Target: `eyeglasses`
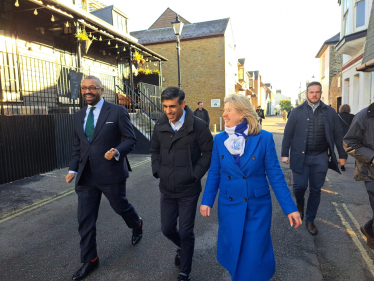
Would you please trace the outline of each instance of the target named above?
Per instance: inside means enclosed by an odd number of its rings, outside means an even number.
[[[102,88],[100,87],[91,86],[89,87],[81,87],[81,91],[84,92],[88,91],[87,90],[87,88],[90,92],[97,91],[95,90]]]

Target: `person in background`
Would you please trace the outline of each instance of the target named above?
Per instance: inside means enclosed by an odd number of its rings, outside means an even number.
[[[203,102],[199,101],[201,102],[198,102],[198,108],[194,111],[194,115],[199,118],[205,121],[208,125],[209,128],[210,120],[209,115],[207,110],[203,108]]]
[[[215,136],[212,160],[200,209],[202,216],[209,217],[218,192],[218,220],[219,224],[217,248],[217,259],[229,272],[233,280],[243,281],[256,280],[270,280],[275,271],[275,261],[271,237],[272,203],[269,182],[279,203],[291,226],[295,225],[295,229],[302,224],[299,212],[292,198],[283,173],[278,161],[275,145],[272,134],[261,129],[261,125],[257,122],[257,116],[248,99],[242,95],[232,94],[225,98],[223,117],[225,121],[225,131]]]
[[[291,112],[294,108],[292,105],[291,108],[289,112],[287,114],[287,119],[289,119],[289,117],[291,113]]]
[[[284,121],[286,121],[287,117],[287,113],[286,110],[283,110],[282,116]]]
[[[296,199],[298,209],[303,220],[304,215],[305,193],[309,186],[309,196],[307,201],[306,216],[306,225],[308,232],[312,235],[318,235],[318,230],[314,223],[320,202],[321,196],[321,189],[326,179],[326,175],[329,168],[340,173],[338,165],[342,166],[346,164],[347,154],[343,147],[343,132],[336,111],[331,107],[326,105],[320,100],[322,93],[322,85],[318,82],[312,82],[307,86],[306,101],[302,104],[294,109],[285,127],[281,153],[282,162],[290,165],[293,175],[293,192]],[[335,145],[339,155],[339,164],[336,158],[335,151]]]
[[[339,109],[339,114],[338,114],[343,131],[343,136],[345,136],[346,135],[354,117],[354,115],[352,114],[350,114],[351,109],[349,105],[347,104],[343,104],[345,105],[341,105]],[[342,167],[341,165],[341,170],[344,171],[346,170],[344,164]]]
[[[277,110],[275,108],[275,116],[277,116]]]
[[[367,237],[367,245],[372,249],[374,249],[374,174],[374,102],[370,106],[363,109],[355,116],[346,134],[343,139],[343,145],[348,154],[356,158],[356,161],[354,177],[356,181],[364,181],[372,210],[372,218],[360,227],[361,232]]]
[[[258,106],[256,112],[258,116],[258,120],[259,124],[262,124],[262,119],[266,119],[265,118],[264,110],[260,108],[262,107],[260,106]]]

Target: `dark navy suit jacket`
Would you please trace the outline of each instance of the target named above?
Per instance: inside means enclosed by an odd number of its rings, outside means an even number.
[[[73,153],[71,161],[69,166],[69,170],[77,172],[76,185],[78,184],[87,161],[89,158],[92,175],[95,181],[100,184],[112,184],[124,181],[129,175],[128,171],[131,169],[128,163],[126,155],[135,148],[136,139],[128,113],[125,107],[117,105],[105,101],[98,118],[91,143],[88,141],[83,128],[84,120],[86,114],[87,106],[83,108],[74,115],[74,120],[75,132]],[[104,158],[105,153],[112,148],[117,149],[120,154],[119,162],[113,158],[110,162]]]

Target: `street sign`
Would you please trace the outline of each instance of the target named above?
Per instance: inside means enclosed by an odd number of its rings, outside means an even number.
[[[220,107],[220,99],[211,99],[211,107]]]

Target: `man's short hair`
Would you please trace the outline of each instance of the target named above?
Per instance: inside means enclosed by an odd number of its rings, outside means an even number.
[[[178,101],[180,105],[184,100],[185,98],[185,93],[180,89],[177,87],[168,87],[162,92],[161,97],[161,101],[168,100],[172,100],[176,98],[178,98]]]
[[[83,82],[83,80],[88,79],[90,79],[95,80],[95,81],[101,89],[102,87],[103,89],[103,86],[99,78],[95,77],[97,76],[89,75],[91,76],[83,77],[85,78],[81,81]]]
[[[198,105],[203,102],[201,101],[200,101],[196,104]]]
[[[315,81],[310,83],[309,83],[307,87],[307,93],[309,88],[310,87],[316,85],[320,86],[320,91],[322,91],[322,86],[320,82]]]

